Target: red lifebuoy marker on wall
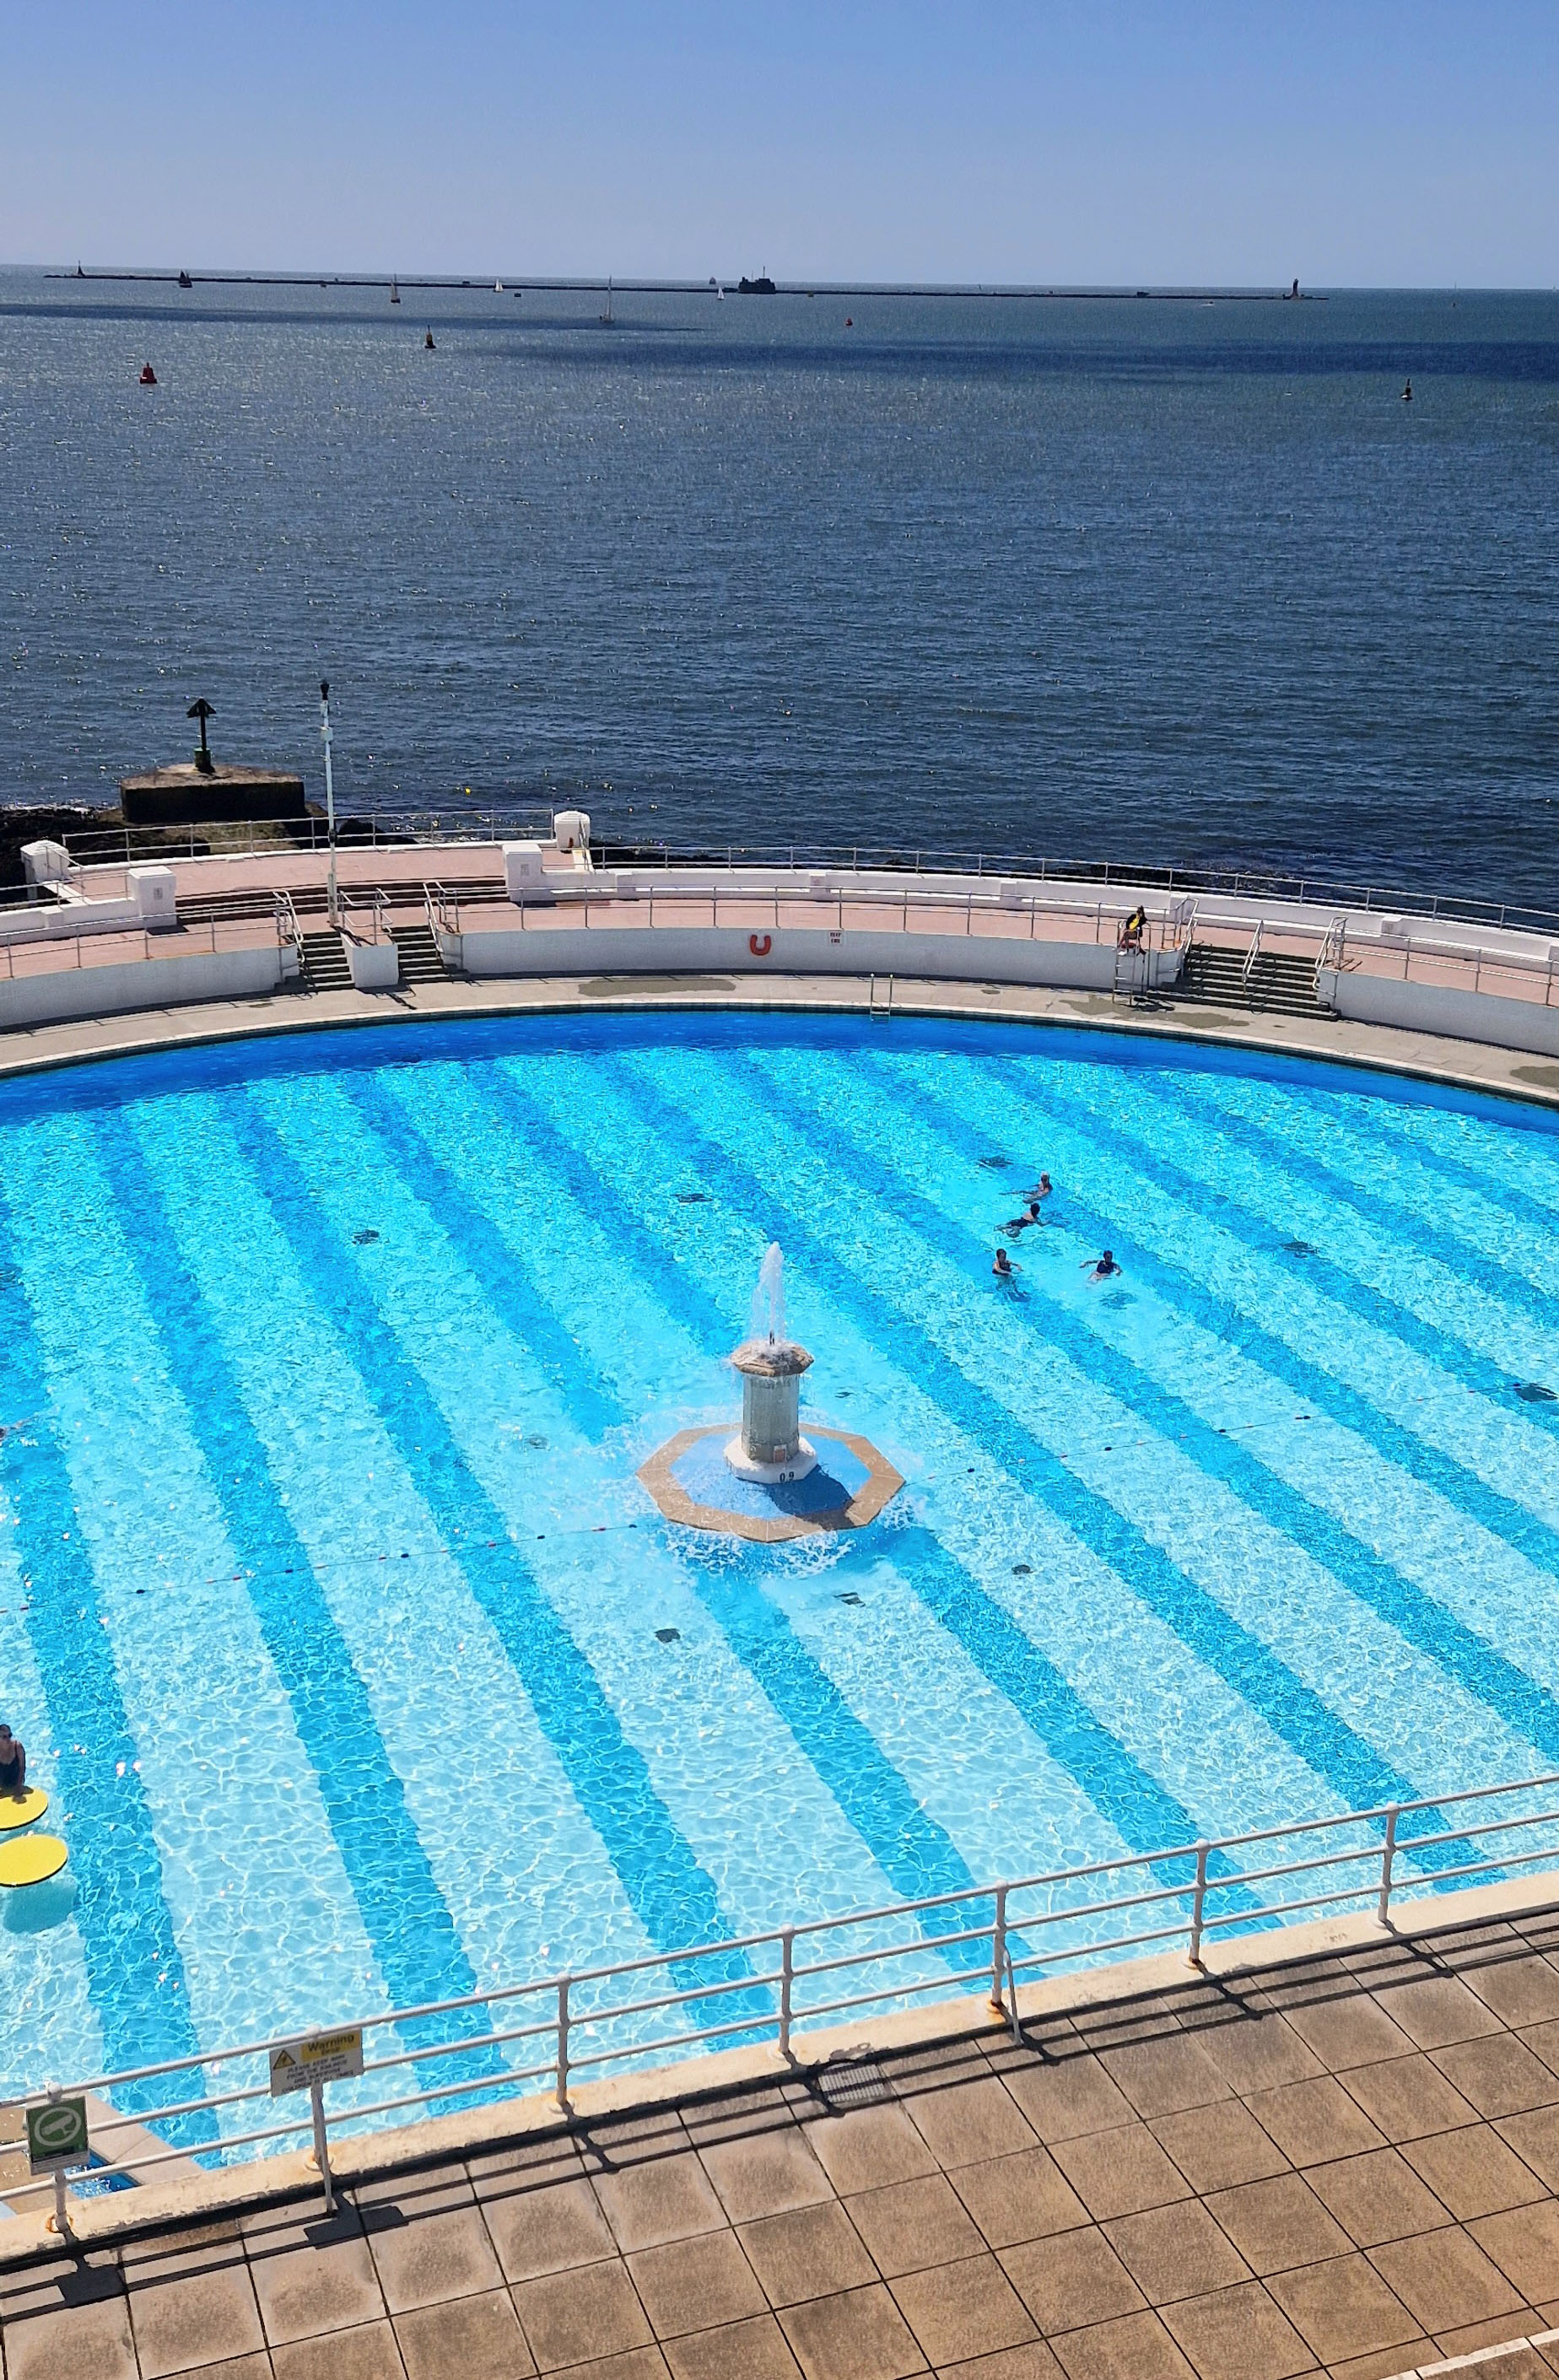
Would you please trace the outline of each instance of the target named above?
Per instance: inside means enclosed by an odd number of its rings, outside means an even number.
[[[749,951],[755,956],[764,957],[769,954],[772,945],[771,936],[766,932],[761,938],[755,933],[749,936]]]

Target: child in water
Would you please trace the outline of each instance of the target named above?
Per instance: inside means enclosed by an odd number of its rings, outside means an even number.
[[[994,1276],[1002,1281],[1009,1281],[1015,1279],[1020,1269],[1013,1265],[1005,1248],[998,1246],[996,1251],[992,1269]]]
[[[1096,1261],[1085,1259],[1080,1269],[1089,1272],[1090,1283],[1098,1283],[1121,1273],[1122,1269],[1113,1257],[1111,1250],[1106,1248]]]

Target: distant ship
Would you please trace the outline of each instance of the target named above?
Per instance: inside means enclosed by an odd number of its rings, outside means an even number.
[[[193,285],[191,278],[187,270],[180,270],[177,279],[177,285],[182,289],[191,289]]]
[[[744,275],[740,278],[738,286],[740,294],[777,295],[776,283],[765,273],[755,278],[750,278]]]

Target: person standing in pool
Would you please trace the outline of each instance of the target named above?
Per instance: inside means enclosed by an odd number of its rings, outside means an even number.
[[[1013,1281],[1020,1269],[1013,1265],[1005,1248],[998,1246],[996,1251],[992,1269],[994,1276],[1004,1282]]]
[[[0,1722],[0,1792],[19,1793],[25,1789],[26,1755],[24,1744],[14,1736],[8,1725]]]
[[[1123,1271],[1121,1266],[1115,1260],[1111,1250],[1106,1248],[1096,1261],[1085,1259],[1080,1269],[1089,1271],[1091,1284],[1100,1282]]]

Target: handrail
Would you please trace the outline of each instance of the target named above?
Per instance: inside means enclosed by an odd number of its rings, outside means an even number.
[[[1241,969],[1241,984],[1248,989],[1260,953],[1263,929],[1266,920],[1263,917],[1258,917],[1250,947],[1245,956]]]
[[[254,2065],[300,2036],[252,2041],[86,2079],[74,2092],[134,2094],[130,2108],[96,2127],[97,2134],[182,2126],[186,2138],[155,2154],[129,2151],[93,2168],[94,2181],[118,2173],[142,2179],[161,2165],[313,2136],[329,2203],[328,2126],[358,2128],[392,2114],[532,2091],[546,2078],[564,2114],[577,2077],[718,2046],[767,2045],[789,2066],[804,2058],[798,2036],[865,2010],[892,2011],[933,1995],[985,1993],[989,2014],[1021,2034],[1018,1978],[1179,1946],[1192,1968],[1203,1963],[1206,1935],[1250,1936],[1320,1910],[1357,1909],[1385,1924],[1405,1896],[1417,1904],[1455,1884],[1506,1876],[1545,1860],[1559,1870],[1559,1805],[1529,1803],[1559,1786],[1558,1773],[1315,1817],[1155,1851],[1129,1850],[1110,1858],[838,1915],[803,1918],[779,1928],[552,1975],[500,1983],[458,1998],[366,2015],[353,2022],[377,2046],[363,2061],[364,2089],[327,2112],[321,2087],[296,2119],[224,2131],[224,2124],[269,2093]],[[390,2096],[373,2095],[377,2077],[399,2068],[415,2086]],[[53,2183],[6,2185],[5,2199],[14,2203]],[[148,2106],[151,2085],[196,2082]],[[243,2070],[223,2087],[208,2087],[215,2069]],[[515,2021],[495,2024],[492,2012],[510,2008]],[[59,2095],[53,2084],[18,2105]],[[1474,1815],[1482,1803],[1503,1804],[1496,1815]],[[462,2030],[462,2020],[481,2014],[479,2030]],[[1299,1884],[1292,1899],[1270,1888]]]

